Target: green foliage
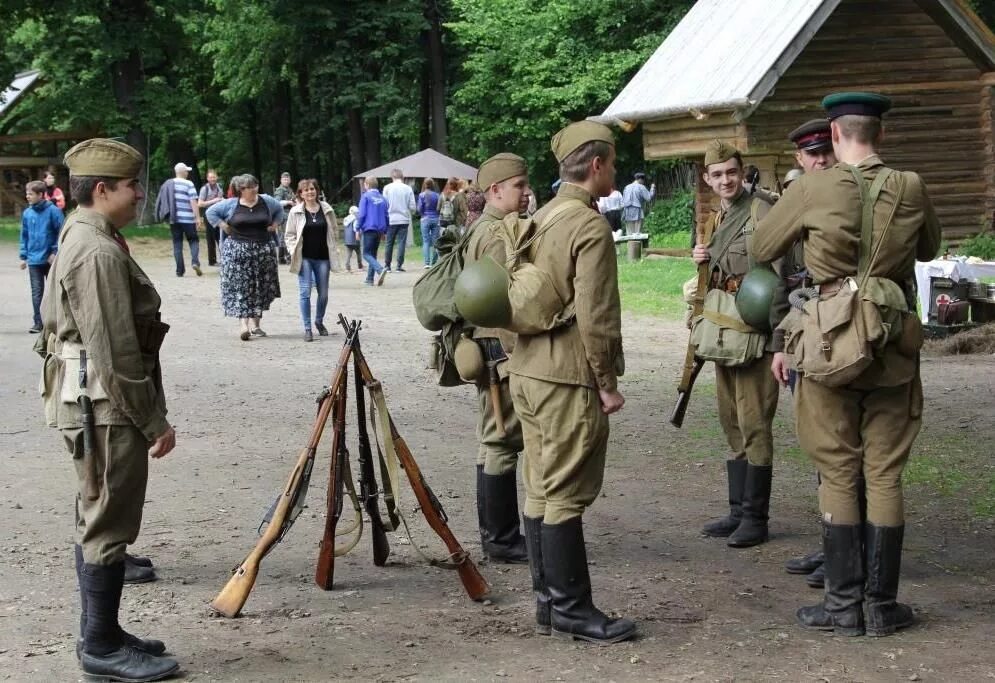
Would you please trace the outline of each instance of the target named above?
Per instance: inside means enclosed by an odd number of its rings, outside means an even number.
[[[662,235],[676,233],[690,233],[694,226],[694,191],[687,190],[677,192],[670,197],[656,201],[644,222],[644,231],[655,237]],[[689,236],[685,246],[689,243]]]
[[[995,234],[989,233],[983,233],[967,239],[963,242],[959,251],[964,254],[980,258],[987,261],[995,260]]]

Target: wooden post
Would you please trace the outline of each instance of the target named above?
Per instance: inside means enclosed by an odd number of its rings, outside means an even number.
[[[627,250],[628,262],[637,262],[641,260],[642,248],[642,242],[639,240],[629,240]]]

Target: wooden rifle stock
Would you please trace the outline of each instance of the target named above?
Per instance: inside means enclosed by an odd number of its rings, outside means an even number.
[[[279,540],[285,531],[285,526],[295,502],[299,499],[305,481],[303,475],[309,470],[312,463],[333,403],[334,390],[326,390],[321,398],[317,416],[311,430],[307,445],[301,452],[275,508],[271,520],[251,552],[234,570],[232,576],[222,590],[211,603],[212,608],[227,618],[237,617],[247,600],[256,580],[261,560]],[[333,389],[342,383],[342,376],[351,352],[353,338],[358,331],[358,325],[355,332],[346,339],[330,385]]]
[[[347,378],[348,370],[343,370],[340,385],[332,389],[334,396],[334,426],[326,505],[326,516],[323,536],[319,546],[319,554],[316,568],[315,583],[324,590],[332,590],[334,579],[335,544],[336,529],[342,512],[342,498],[343,454],[345,434],[345,413],[347,402]]]
[[[370,521],[374,566],[384,566],[390,553],[390,547],[386,534],[385,526],[381,518],[378,499],[380,492],[377,485],[370,442],[366,424],[365,386],[358,362],[358,358],[354,353],[354,375],[358,422],[357,433],[359,437],[360,496]],[[360,348],[358,338],[353,346],[357,352]]]
[[[689,340],[681,378],[678,388],[678,396],[677,401],[671,413],[670,422],[673,426],[678,428],[682,426],[694,384],[704,362],[695,355],[696,349],[689,336]],[[707,261],[698,265],[697,270],[697,283],[692,305],[692,320],[702,313],[711,264]],[[696,245],[706,246],[711,239],[714,220],[710,218],[705,225],[699,224],[696,229]]]
[[[489,587],[486,581],[450,529],[444,517],[440,513],[441,505],[425,481],[419,468],[406,443],[398,432],[391,417],[389,423],[391,435],[398,458],[407,475],[422,512],[431,528],[435,531],[446,546],[454,563],[467,594],[474,600],[481,600],[487,595]],[[364,381],[368,384],[376,381],[358,345],[354,348],[354,358]]]

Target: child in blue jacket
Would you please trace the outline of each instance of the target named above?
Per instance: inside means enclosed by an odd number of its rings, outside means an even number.
[[[28,269],[30,282],[33,311],[33,324],[28,333],[39,333],[42,328],[40,309],[46,277],[57,252],[59,233],[62,227],[64,218],[62,211],[53,203],[45,198],[46,187],[44,181],[33,181],[26,184],[25,195],[29,206],[22,212],[22,224],[19,255],[21,269]]]

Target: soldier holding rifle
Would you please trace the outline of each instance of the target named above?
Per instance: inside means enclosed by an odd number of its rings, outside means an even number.
[[[506,330],[476,327],[472,332],[472,340],[465,338],[459,342],[456,352],[457,367],[463,377],[475,381],[478,390],[479,410],[477,433],[480,444],[476,468],[478,518],[483,553],[493,560],[514,563],[529,562],[520,524],[516,474],[519,453],[523,450],[522,429],[511,399],[506,368],[509,356],[514,350],[516,335]],[[486,160],[478,170],[477,183],[484,193],[486,202],[482,215],[469,228],[470,235],[464,251],[464,265],[488,256],[503,265],[506,258],[505,243],[498,232],[505,229],[502,221],[507,215],[520,212],[528,185],[526,161],[515,154],[501,153]]]
[[[175,448],[176,433],[167,420],[159,363],[159,348],[169,327],[159,321],[160,298],[150,280],[130,255],[120,230],[134,219],[144,192],[138,178],[145,159],[129,145],[107,139],[91,139],[72,147],[64,158],[70,173],[70,190],[80,207],[68,217],[60,237],[60,247],[43,304],[43,333],[36,348],[45,359],[43,378],[46,417],[50,425],[60,429],[67,451],[73,456],[78,477],[76,565],[82,608],[77,652],[83,673],[123,681],[153,681],[172,675],[180,667],[175,660],[162,656],[166,648],[162,641],[139,638],[121,629],[118,615],[125,572],[125,549],[139,533],[148,475],[148,458],[162,458]]]

